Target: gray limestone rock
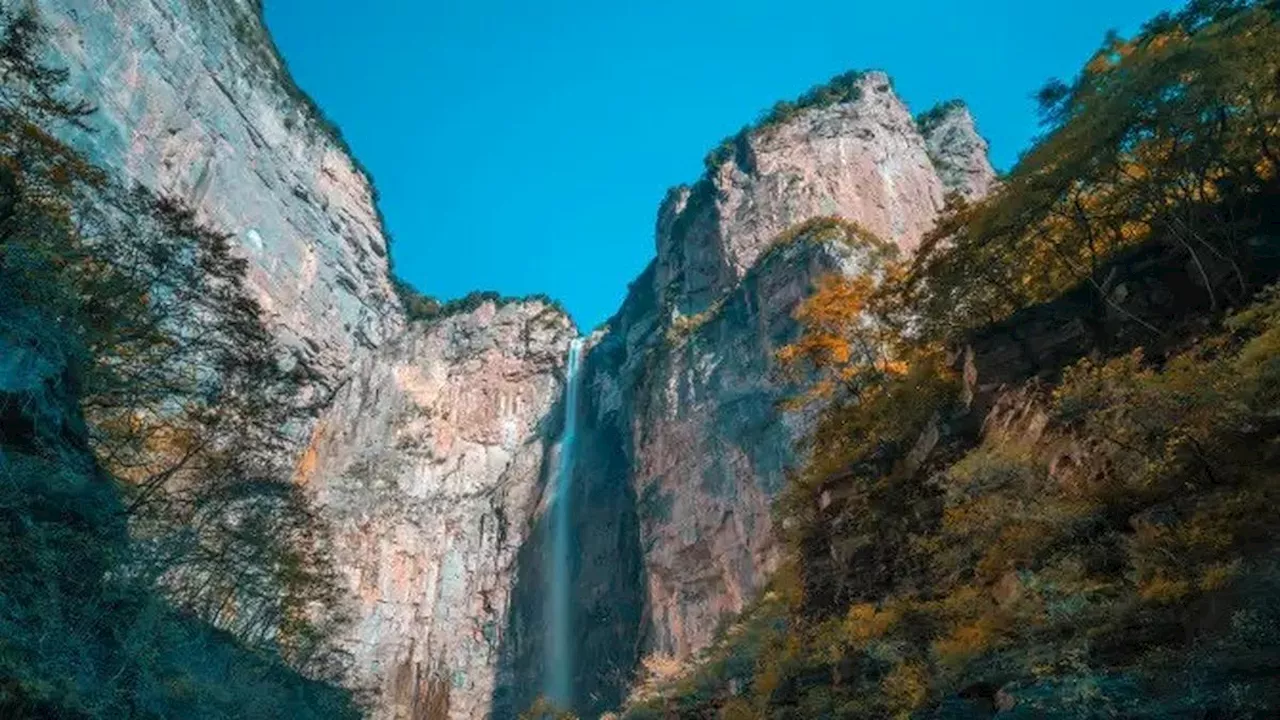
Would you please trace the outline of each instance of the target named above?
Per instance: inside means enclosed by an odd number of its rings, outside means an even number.
[[[347,643],[356,660],[358,684],[375,690],[375,718],[420,718],[427,707],[448,708],[450,718],[485,717],[491,696],[515,573],[515,559],[543,502],[543,469],[558,431],[557,421],[567,347],[575,331],[567,316],[540,301],[504,304],[484,303],[473,311],[410,327],[404,335],[363,360],[319,422],[299,467],[299,481],[311,486],[334,530],[338,564],[348,581],[355,625]]]
[[[238,251],[249,261],[248,280],[281,342],[306,362],[332,388],[361,349],[379,344],[398,333],[404,322],[388,274],[387,239],[376,207],[373,187],[332,128],[290,78],[261,20],[261,6],[254,0],[45,0],[38,4],[40,18],[52,31],[53,61],[69,70],[71,90],[96,106],[87,131],[69,130],[67,140],[126,184],[135,182],[191,205],[201,221],[235,238]]]

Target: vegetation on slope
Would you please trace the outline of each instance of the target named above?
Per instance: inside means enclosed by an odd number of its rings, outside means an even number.
[[[858,224],[836,216],[820,216],[798,223],[775,236],[761,254],[748,272],[748,277],[761,271],[777,254],[798,243],[808,243],[819,245],[830,242],[842,244],[850,248],[867,252],[872,263],[880,263],[889,258],[896,256],[897,248],[885,242]],[[673,346],[678,345],[697,333],[701,328],[718,317],[734,289],[728,289],[700,312],[690,315],[673,312],[665,334],[666,341]]]
[[[66,73],[40,63],[43,30],[30,12],[0,12],[0,347],[0,531],[6,552],[0,567],[0,715],[7,717],[348,717],[357,713],[349,694],[325,683],[340,679],[345,660],[331,642],[342,621],[324,530],[303,491],[292,483],[285,449],[306,420],[309,372],[299,361],[285,357],[263,325],[259,308],[244,286],[245,263],[232,256],[227,238],[197,224],[185,208],[141,190],[124,190],[51,133],[61,123],[81,124],[92,108],[63,96]]]
[[[801,95],[794,101],[779,101],[768,111],[764,113],[756,125],[756,129],[764,128],[784,122],[805,109],[813,107],[826,107],[841,103],[854,102],[862,96],[859,84],[866,73],[858,71],[848,71],[832,78],[825,83],[813,87]]]
[[[737,133],[726,138],[704,157],[704,165],[708,173],[713,173],[726,161],[734,158],[751,134],[783,123],[810,108],[831,106],[836,104],[857,101],[861,96],[860,82],[866,74],[859,71],[849,71],[836,76],[824,83],[811,88],[793,101],[779,101],[761,115],[756,123],[745,126]]]
[[[411,321],[434,321],[460,314],[470,313],[486,303],[492,303],[499,308],[513,303],[540,302],[563,315],[569,315],[559,301],[541,293],[522,296],[507,296],[495,291],[473,291],[462,297],[447,301],[442,303],[434,297],[423,294],[407,282],[399,278],[393,278],[393,284],[401,302],[407,319]]]
[[[1280,531],[1277,403],[1280,393],[1280,293],[1257,288],[1276,276],[1277,158],[1272,148],[1280,138],[1280,23],[1274,3],[1205,0],[1153,20],[1131,41],[1112,36],[1072,84],[1052,83],[1042,95],[1048,129],[992,198],[972,206],[957,202],[910,266],[889,266],[884,278],[831,278],[797,311],[805,333],[780,359],[815,377],[814,395],[827,402],[811,440],[812,455],[776,504],[787,552],[768,592],[691,665],[650,674],[627,710],[631,717],[811,718],[967,717],[1274,717],[1280,710]],[[1023,354],[1050,340],[1017,335],[1019,318],[1068,294],[1087,297],[1081,320],[1094,354],[1000,388],[981,388],[962,375],[952,349],[990,340],[990,327],[1007,326]],[[1164,298],[1205,308],[1203,321],[1159,326],[1119,285],[1121,264],[1138,249],[1167,256],[1204,299]],[[1117,323],[1136,330],[1118,340]]]
[[[953,112],[966,106],[963,100],[957,99],[953,99],[939,103],[916,117],[916,123],[922,134],[927,134],[937,127],[941,121]]]

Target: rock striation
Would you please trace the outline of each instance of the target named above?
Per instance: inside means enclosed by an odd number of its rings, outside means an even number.
[[[547,468],[554,464],[567,349],[577,330],[563,312],[541,301],[488,302],[424,323],[406,324],[389,273],[387,240],[370,181],[313,104],[295,87],[269,39],[257,0],[45,1],[39,7],[74,87],[98,107],[87,131],[71,130],[69,140],[125,183],[136,182],[190,203],[204,221],[233,235],[249,266],[249,280],[281,341],[333,394],[299,453],[297,479],[311,488],[332,528],[354,623],[346,642],[377,719],[513,717],[539,690]],[[776,370],[776,350],[796,337],[795,309],[823,274],[868,272],[875,266],[866,246],[804,237],[779,245],[785,231],[812,218],[838,215],[909,253],[932,227],[950,191],[975,200],[996,181],[969,110],[953,103],[914,119],[883,73],[867,72],[834,101],[811,102],[738,135],[711,157],[701,180],[669,191],[657,214],[655,260],[635,282],[608,328],[590,337],[583,365],[572,535],[580,551],[573,574],[576,706],[585,713],[618,706],[643,654],[689,657],[708,643],[721,619],[739,611],[756,596],[778,559],[769,506],[803,453],[797,444],[811,418],[779,410],[791,388]]]
[[[955,192],[968,201],[977,200],[987,195],[995,186],[997,179],[988,157],[989,144],[977,131],[974,119],[967,106],[962,101],[954,100],[938,106],[920,117],[918,123],[930,158],[947,192]]]
[[[699,312],[738,283],[779,233],[812,217],[839,216],[854,220],[879,237],[891,240],[907,251],[916,246],[943,206],[945,188],[912,115],[893,91],[889,78],[883,72],[866,72],[857,79],[854,100],[805,108],[787,119],[741,133],[731,143],[730,152],[709,167],[706,175],[692,187],[679,187],[669,192],[658,215],[656,283],[663,303],[686,313]]]
[[[389,277],[387,240],[370,180],[353,160],[336,131],[293,83],[263,24],[259,0],[220,0],[135,2],[130,0],[49,0],[39,3],[39,15],[50,32],[58,63],[69,71],[71,89],[97,107],[85,131],[70,129],[68,140],[101,167],[111,169],[122,183],[139,183],[159,193],[187,202],[204,222],[235,237],[240,252],[249,260],[248,279],[282,343],[331,387],[336,385],[359,350],[376,346],[396,334],[404,323]]]
[[[558,433],[553,410],[560,403],[567,348],[576,331],[564,313],[537,300],[502,305],[487,301],[473,311],[410,327],[406,334],[363,360],[320,420],[299,468],[300,481],[312,487],[333,529],[337,562],[349,585],[355,625],[348,642],[360,685],[375,691],[377,718],[486,717],[505,631],[517,555],[540,511],[548,452]]]
[[[578,440],[594,458],[626,458],[580,468],[582,492],[613,487],[613,497],[633,497],[635,561],[620,561],[620,568],[639,568],[640,579],[583,571],[578,590],[584,618],[598,616],[604,602],[618,603],[615,588],[635,587],[642,612],[634,630],[621,634],[633,640],[631,668],[642,653],[687,658],[708,644],[720,623],[756,597],[778,559],[769,506],[803,453],[798,444],[813,418],[781,411],[779,404],[792,390],[778,372],[775,352],[799,333],[792,313],[826,273],[857,274],[875,269],[867,250],[830,241],[775,244],[788,229],[818,216],[839,216],[910,253],[935,222],[951,190],[974,200],[988,191],[995,176],[968,111],[955,105],[934,114],[936,122],[918,125],[881,72],[862,73],[851,99],[805,108],[782,121],[742,133],[696,185],[672,189],[660,206],[656,228],[657,259],[633,285],[621,309],[587,355],[584,394],[592,429]],[[583,518],[584,554],[618,553],[616,521],[595,532]],[[620,631],[595,624],[593,631],[615,643]],[[583,650],[608,644],[586,636]]]

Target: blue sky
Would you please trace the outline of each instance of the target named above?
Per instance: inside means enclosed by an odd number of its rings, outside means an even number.
[[[1170,0],[967,0],[786,0],[596,0],[365,0],[266,0],[266,20],[297,81],[341,127],[354,152],[375,177],[391,234],[396,272],[426,293],[448,299],[479,288],[517,295],[543,292],[561,300],[585,330],[614,313],[631,281],[652,258],[654,213],[666,187],[696,179],[705,152],[765,109],[845,70],[879,68],[893,76],[897,91],[916,113],[956,96],[969,102],[999,168],[1008,168],[1038,130],[1032,93],[1051,77],[1073,75],[1111,27],[1129,33],[1158,12],[1176,5]]]

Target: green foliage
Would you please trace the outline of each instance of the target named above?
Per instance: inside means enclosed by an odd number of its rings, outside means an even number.
[[[398,277],[393,277],[392,282],[407,319],[412,322],[430,320],[439,316],[443,306],[436,298],[424,295],[406,281]]]
[[[704,156],[703,163],[705,171],[709,175],[716,173],[722,164],[734,159],[740,146],[745,143],[753,130],[752,126],[744,126],[739,132],[725,138]]]
[[[911,457],[937,421],[957,416],[953,389],[918,361],[916,377],[888,385],[882,394],[829,410],[815,435],[815,458],[784,496],[778,509],[791,560],[771,586],[775,628],[764,643],[717,643],[689,674],[636,705],[695,718],[743,703],[758,717],[912,717],[933,712],[971,712],[975,702],[1013,702],[1036,716],[1074,717],[1087,710],[1144,718],[1219,712],[1230,717],[1270,717],[1280,705],[1275,659],[1280,651],[1279,554],[1275,539],[1280,531],[1280,426],[1273,418],[1280,391],[1280,290],[1226,321],[1224,331],[1155,366],[1136,354],[1077,364],[1051,394],[1032,385],[1011,404],[1045,416],[1011,431],[989,429],[976,447],[938,445],[923,465]],[[738,620],[733,638],[764,616],[757,607]],[[747,690],[731,702],[730,687]]]
[[[926,134],[936,127],[941,120],[954,111],[965,107],[965,102],[957,98],[937,104],[932,108],[916,116],[916,123],[921,132]]]
[[[779,101],[757,121],[756,129],[763,129],[786,121],[806,109],[816,107],[825,107],[837,104],[857,101],[861,95],[860,84],[866,73],[858,71],[849,71],[831,78],[828,82],[815,86],[804,93],[794,101]]]
[[[872,260],[877,264],[883,263],[895,257],[897,248],[857,223],[838,216],[818,216],[793,225],[777,235],[769,244],[762,257],[798,241],[821,243],[835,240],[855,249],[868,249],[872,251]]]
[[[461,298],[448,301],[441,307],[438,317],[446,317],[473,312],[485,303],[493,303],[499,308],[513,303],[536,302],[542,303],[558,313],[567,316],[567,312],[559,301],[541,293],[523,296],[505,296],[495,291],[474,291]]]
[[[723,309],[725,298],[721,297],[714,301],[703,311],[690,316],[680,315],[673,319],[666,332],[666,339],[669,344],[678,344],[695,334],[702,327],[717,317]]]
[[[568,315],[561,302],[544,294],[535,294],[523,296],[505,296],[495,291],[474,291],[464,296],[443,303],[431,296],[424,295],[406,281],[396,277],[393,281],[393,285],[400,300],[407,319],[412,322],[419,321],[428,322],[474,311],[486,303],[492,303],[500,308],[508,304],[527,302],[540,302],[562,315]]]
[[[625,717],[633,719],[678,716],[705,716],[714,714],[719,706],[724,705],[728,712],[754,712],[757,706],[749,701],[750,695],[746,694],[762,662],[767,662],[766,654],[778,647],[786,637],[787,623],[787,605],[779,590],[771,588],[736,619],[724,627],[710,646],[684,668],[680,668],[663,678],[655,678],[633,698]],[[735,695],[731,687],[737,687],[739,694]]]

